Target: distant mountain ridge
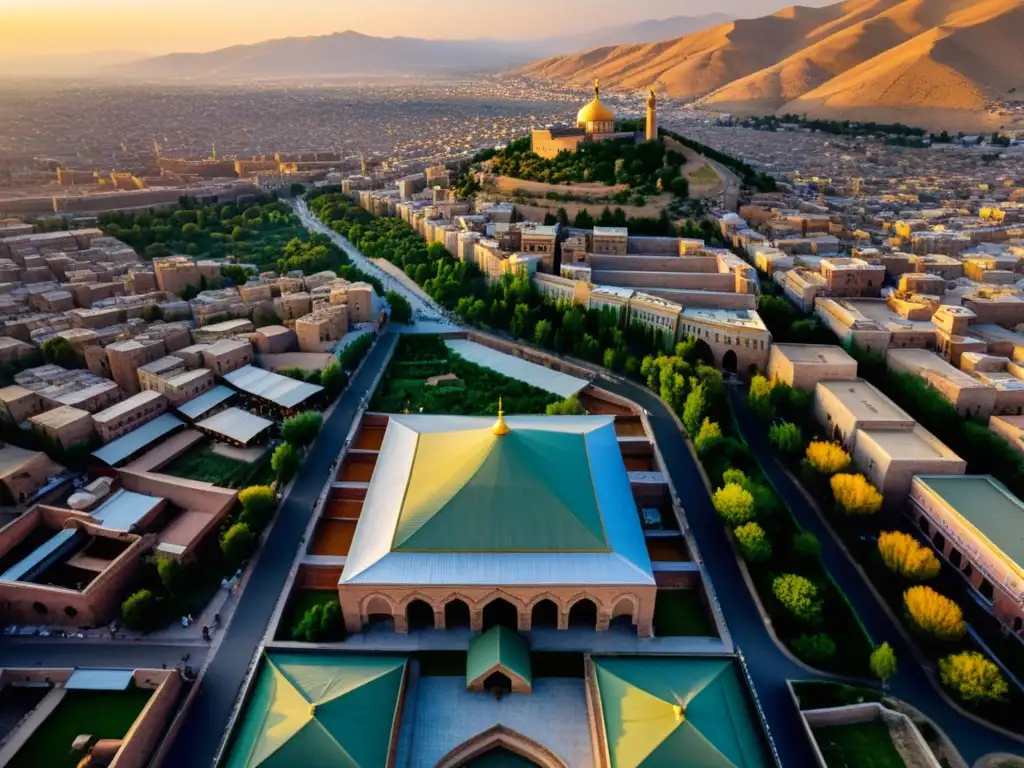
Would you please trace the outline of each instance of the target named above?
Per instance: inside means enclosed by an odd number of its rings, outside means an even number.
[[[854,119],[905,123],[960,130],[997,130],[1005,127],[1008,117],[994,109],[993,103],[1024,90],[1024,49],[1018,43],[1024,33],[1024,0],[849,0],[820,8],[794,6],[762,18],[734,20],[674,39],[644,44],[626,43],[538,61],[516,71],[529,76],[581,85],[598,76],[606,86],[640,90],[652,86],[665,95],[690,100],[710,109],[741,114],[794,113],[829,119]]]

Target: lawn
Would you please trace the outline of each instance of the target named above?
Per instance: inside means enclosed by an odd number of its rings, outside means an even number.
[[[71,752],[71,744],[80,734],[89,734],[95,739],[120,739],[125,736],[151,697],[153,690],[132,688],[126,691],[69,691],[51,715],[45,720],[8,764],[8,768],[75,768],[84,754]]]
[[[654,628],[655,636],[689,636],[714,637],[718,636],[699,591],[684,589],[658,589],[656,597],[654,619]]]
[[[829,768],[904,768],[905,764],[894,746],[888,727],[881,720],[866,723],[818,728],[814,732],[816,740]]]
[[[866,702],[877,702],[882,700],[882,693],[874,689],[858,687],[830,681],[794,681],[792,685],[801,710],[809,710],[844,706]]]
[[[699,186],[711,186],[720,183],[720,178],[715,170],[709,165],[703,165],[697,169],[686,174],[692,184]]]
[[[292,630],[299,620],[308,610],[316,605],[325,605],[339,602],[338,594],[336,590],[299,589],[294,592],[287,608],[284,612],[278,627],[275,639],[283,641],[292,641]]]
[[[219,455],[208,446],[204,450],[190,451],[179,457],[161,471],[165,474],[198,481],[209,482],[222,487],[233,489],[268,483],[273,479],[269,461],[269,453],[253,464]]]

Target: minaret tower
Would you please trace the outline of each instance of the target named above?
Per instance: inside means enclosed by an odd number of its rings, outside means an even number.
[[[646,140],[651,141],[656,140],[658,135],[657,105],[655,92],[652,86],[650,90],[647,102],[646,131]]]

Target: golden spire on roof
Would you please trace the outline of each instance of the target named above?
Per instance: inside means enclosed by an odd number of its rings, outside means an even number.
[[[673,711],[677,722],[681,722],[684,718],[685,712],[685,708],[680,705],[673,705]]]
[[[499,398],[498,418],[492,428],[492,432],[497,436],[507,435],[511,430],[504,420],[504,412],[502,406],[502,401],[500,397]]]

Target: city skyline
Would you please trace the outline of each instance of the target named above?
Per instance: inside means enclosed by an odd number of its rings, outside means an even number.
[[[788,4],[782,0],[714,3],[706,0],[683,4],[673,0],[642,0],[626,5],[613,5],[598,12],[578,0],[567,0],[554,6],[535,0],[523,0],[521,18],[542,19],[544,23],[512,25],[503,22],[506,12],[498,6],[482,7],[470,0],[453,0],[443,17],[426,6],[406,0],[395,0],[400,11],[386,13],[358,6],[346,0],[338,4],[327,0],[294,0],[290,13],[282,17],[279,4],[264,0],[245,3],[244,16],[236,3],[205,4],[196,0],[153,0],[144,4],[118,0],[94,0],[87,5],[66,0],[0,0],[0,42],[6,59],[112,51],[126,51],[157,55],[170,52],[206,51],[286,37],[323,35],[349,30],[380,37],[406,36],[439,39],[466,39],[486,37],[514,40],[571,34],[604,27],[675,16],[699,16],[715,12],[747,17],[770,13]],[[74,36],[58,36],[53,33],[61,28],[77,30]],[[828,0],[810,0],[803,5],[824,6]],[[159,37],[149,34],[155,23],[159,23]]]

